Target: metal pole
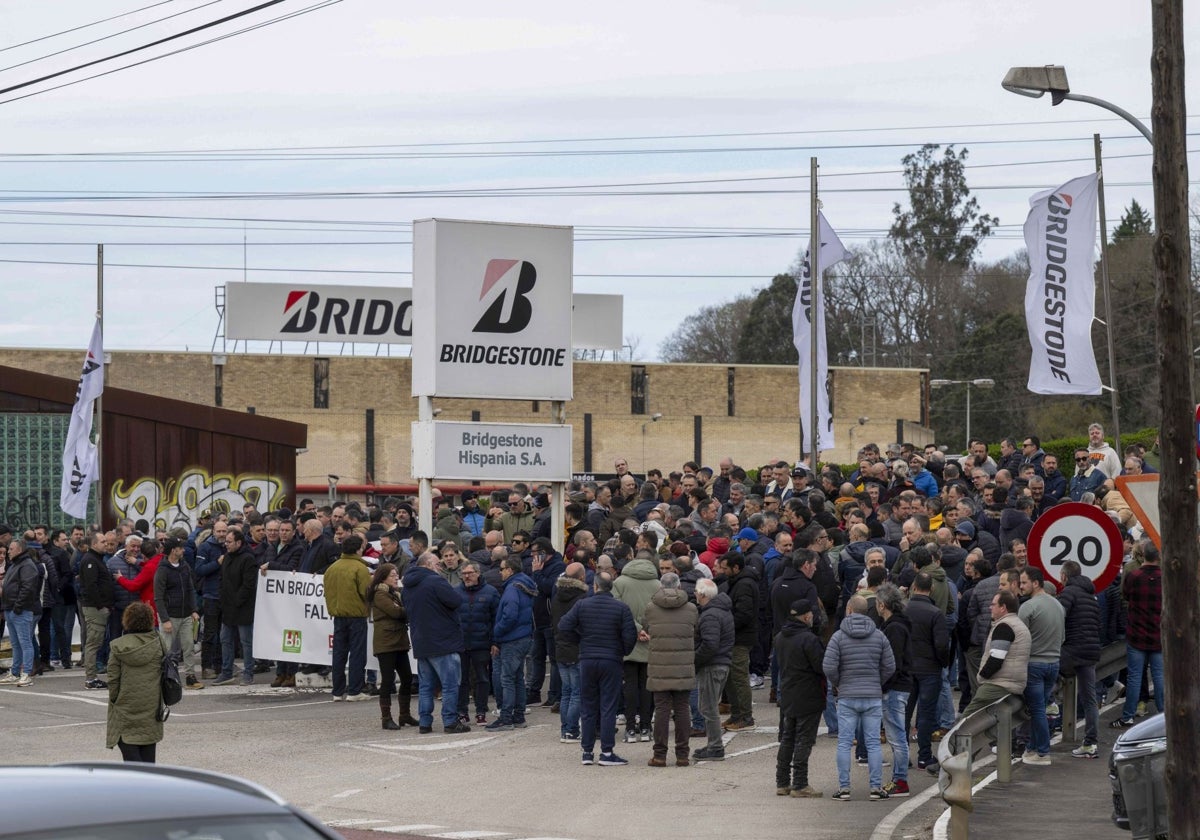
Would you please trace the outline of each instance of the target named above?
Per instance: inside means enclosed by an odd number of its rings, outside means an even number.
[[[819,426],[817,389],[818,385],[818,330],[820,326],[819,314],[820,242],[818,189],[817,178],[818,166],[816,157],[811,157],[810,162],[810,181],[811,223],[809,257],[810,283],[810,393],[809,419],[807,429],[809,433],[811,460],[810,465],[814,472],[817,468],[819,451]],[[801,457],[804,449],[802,444]]]
[[[970,400],[971,386],[971,382],[967,380],[966,385],[966,445],[964,451],[970,452],[971,430],[970,425],[971,415]]]
[[[1104,298],[1112,421],[1112,427],[1114,438],[1114,447],[1119,458],[1124,459],[1120,439],[1119,410],[1119,395],[1117,385],[1115,360],[1114,325],[1111,302],[1111,289],[1108,271],[1107,250],[1107,231],[1105,201],[1105,189],[1102,162],[1102,145],[1100,136],[1098,132],[1094,136],[1094,146],[1096,170],[1099,175],[1098,204],[1100,228],[1101,277]]]
[[[418,526],[428,536],[432,534],[433,526],[432,496],[433,478],[425,477],[418,480]],[[418,398],[418,420],[424,422],[436,422],[433,412],[432,396],[423,396]]]
[[[551,540],[555,551],[562,553],[565,549],[565,512],[566,496],[565,492],[566,484],[562,481],[553,481],[551,485]],[[551,401],[551,414],[554,424],[565,425],[565,401]],[[645,467],[643,454],[643,472]],[[643,436],[643,451],[644,453],[644,434]]]
[[[104,521],[104,509],[106,497],[103,480],[103,444],[102,440],[103,426],[103,387],[106,375],[105,360],[103,356],[98,361],[100,365],[101,387],[100,395],[95,402],[95,416],[97,456],[96,461],[97,503],[96,510],[98,523],[103,529]],[[103,347],[104,276],[104,244],[97,244],[97,305],[96,316],[100,326]]]

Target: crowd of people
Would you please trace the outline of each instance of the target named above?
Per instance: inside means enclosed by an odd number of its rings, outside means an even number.
[[[1021,738],[1026,763],[1048,764],[1059,674],[1078,675],[1086,727],[1075,757],[1096,757],[1097,705],[1115,682],[1095,680],[1102,645],[1125,637],[1129,648],[1125,708],[1113,727],[1129,726],[1151,697],[1162,709],[1159,558],[1111,481],[1120,472],[1149,471],[1142,452],[1132,446],[1122,463],[1094,425],[1068,480],[1034,436],[1001,441],[998,461],[979,440],[962,457],[948,459],[938,448],[864,446],[852,473],[775,460],[750,475],[726,456],[715,471],[690,461],[678,471],[635,476],[619,458],[614,480],[569,485],[562,552],[555,548],[548,488],[521,484],[481,500],[473,490],[434,497],[431,535],[418,528],[415,501],[390,497],[379,504],[298,502],[296,509],[206,512],[196,527],[151,533],[145,523],[123,521],[114,531],[33,529],[19,536],[0,526],[6,557],[2,601],[15,658],[2,682],[27,687],[45,669],[84,667],[86,688],[113,690],[114,663],[149,646],[123,640],[159,628],[166,651],[175,650],[188,688],[253,682],[274,666],[273,687],[293,687],[300,669],[330,675],[334,701],[378,700],[383,728],[433,732],[436,710],[444,733],[524,728],[531,707],[558,713],[560,742],[578,744],[583,764],[624,765],[617,743],[652,742],[651,767],[724,760],[723,733],[756,727],[766,705],[778,719],[777,794],[802,798],[823,795],[809,784],[808,763],[822,720],[837,743],[837,800],[850,800],[853,764],[866,765],[869,799],[908,795],[909,765],[936,773],[935,745],[957,718],[1009,694],[1023,695],[1031,720]],[[257,576],[270,570],[323,575],[327,612],[333,618],[332,665],[256,661],[252,642]],[[1027,563],[1026,538],[1039,515],[1066,499],[1100,506],[1121,525],[1129,562],[1125,574],[1100,594],[1072,560],[1062,566],[1061,590]],[[133,727],[128,755],[145,760],[137,748],[161,739],[161,724]],[[83,642],[82,663],[72,662],[70,639],[77,616]],[[371,621],[378,672],[367,668],[367,623]]]

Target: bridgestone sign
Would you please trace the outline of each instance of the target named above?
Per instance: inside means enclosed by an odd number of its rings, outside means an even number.
[[[225,286],[225,337],[230,340],[250,340],[363,343],[368,344],[412,344],[413,319],[411,287],[313,285],[289,283],[230,283]],[[572,347],[618,351],[622,348],[623,324],[623,299],[621,295],[572,294]],[[475,358],[468,354],[464,345],[460,358]],[[487,361],[487,352],[481,351],[479,361]],[[445,351],[452,356],[456,350]]]
[[[444,421],[412,423],[413,477],[426,478],[509,481],[524,480],[539,482],[568,481],[571,477],[572,449],[572,428],[565,425],[480,423]]]

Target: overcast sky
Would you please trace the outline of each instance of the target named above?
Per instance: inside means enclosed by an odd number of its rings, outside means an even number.
[[[983,209],[1003,225],[983,248],[988,259],[1015,252],[1031,194],[1092,170],[1092,133],[1104,135],[1110,229],[1133,197],[1152,209],[1149,145],[1127,125],[1094,106],[1018,98],[999,85],[1009,65],[1065,64],[1074,91],[1112,100],[1148,121],[1150,108],[1150,3],[1129,0],[969,2],[611,2],[592,7],[550,2],[424,4],[347,0],[204,46],[56,90],[52,87],[319,5],[319,0],[286,0],[271,8],[150,50],[0,95],[0,346],[85,347],[95,306],[95,243],[106,243],[106,346],[110,349],[209,349],[216,330],[214,286],[243,279],[300,284],[410,285],[412,219],[442,217],[575,226],[575,291],[623,294],[625,334],[640,343],[639,357],[655,359],[659,341],[698,308],[762,286],[792,263],[809,229],[809,157],[819,158],[823,211],[850,246],[885,234],[902,191],[899,159],[925,142],[953,143],[970,148],[969,181]],[[135,47],[253,6],[255,1],[58,0],[0,4],[0,89]],[[1191,26],[1189,80],[1195,78],[1196,38]],[[117,14],[113,21],[45,38]]]

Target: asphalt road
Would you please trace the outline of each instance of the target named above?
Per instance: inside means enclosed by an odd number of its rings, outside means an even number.
[[[772,725],[728,736],[727,761],[661,769],[646,767],[652,744],[618,744],[617,751],[631,762],[628,767],[581,766],[578,746],[558,743],[558,716],[542,708],[531,709],[529,729],[490,734],[478,727],[464,735],[421,735],[410,727],[394,733],[381,730],[377,702],[333,703],[328,693],[267,688],[268,674],[257,687],[211,687],[188,694],[173,710],[158,755],[160,762],[200,767],[245,777],[266,785],[347,834],[464,838],[600,840],[615,838],[865,838],[897,808],[916,811],[883,836],[923,837],[942,809],[937,798],[920,808],[914,800],[867,801],[866,767],[853,767],[854,800],[845,804],[827,798],[836,787],[835,740],[819,737],[811,763],[812,785],[827,792],[822,800],[799,800],[774,795],[775,730]],[[81,668],[37,678],[31,688],[0,687],[0,729],[8,762],[32,764],[71,760],[120,760],[117,752],[104,749],[107,693],[84,690]],[[767,691],[754,691],[758,723],[773,723],[775,707],[766,705]],[[915,798],[935,780],[914,768],[910,773]]]

